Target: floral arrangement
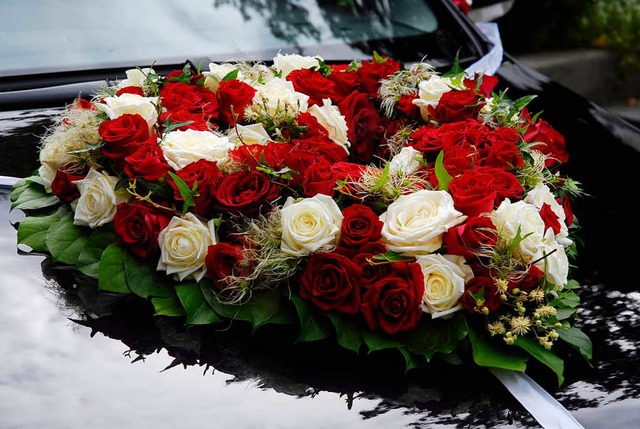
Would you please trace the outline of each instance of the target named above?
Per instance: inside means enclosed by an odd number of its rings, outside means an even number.
[[[468,76],[457,64],[443,75],[424,62],[409,66],[375,53],[371,60],[329,65],[322,58],[277,54],[272,64],[240,62],[211,63],[207,72],[188,66],[161,77],[151,68],[127,70],[126,79],[97,90],[91,100],[77,99],[42,139],[39,170],[12,188],[12,208],[28,213],[18,226],[18,242],[96,279],[101,290],[150,299],[158,316],[183,317],[186,325],[226,326],[230,323],[249,323],[255,329],[267,324],[292,325],[299,331],[298,341],[332,341],[356,353],[397,349],[409,369],[426,365],[433,359],[495,367],[524,371],[532,357],[552,369],[563,384],[563,360],[555,345],[560,341],[590,361],[590,339],[572,324],[579,304],[578,284],[569,278],[570,260],[575,258],[577,222],[571,210],[571,200],[582,193],[579,184],[559,171],[568,158],[563,136],[527,107],[533,96],[511,100],[505,90],[496,92],[498,77],[487,75]]]

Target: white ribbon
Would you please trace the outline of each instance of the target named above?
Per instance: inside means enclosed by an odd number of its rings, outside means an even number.
[[[493,46],[489,52],[467,68],[465,71],[469,76],[474,76],[475,73],[481,73],[489,75],[495,75],[495,74],[502,63],[504,53],[498,26],[496,23],[490,22],[484,23],[476,23],[477,28],[484,34],[493,45]]]
[[[496,368],[489,368],[492,373],[540,424],[545,429],[585,429],[555,398],[554,398],[539,385],[524,373]]]

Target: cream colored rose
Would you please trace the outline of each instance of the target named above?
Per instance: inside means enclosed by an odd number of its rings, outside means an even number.
[[[302,56],[297,54],[289,54],[283,55],[279,53],[273,59],[273,67],[282,73],[282,78],[284,78],[290,73],[295,70],[304,69],[310,69],[319,67],[319,63],[318,59],[323,60],[319,57]]]
[[[497,227],[500,238],[512,241],[520,230],[520,237],[525,237],[520,243],[518,247],[525,263],[529,263],[542,256],[541,250],[544,246],[543,241],[545,233],[545,225],[540,215],[538,210],[535,206],[524,201],[519,201],[515,203],[511,203],[509,199],[505,199],[500,205],[492,214],[492,220]]]
[[[84,179],[73,182],[77,185],[80,196],[74,205],[74,224],[87,226],[94,228],[103,225],[112,221],[118,204],[128,200],[128,194],[125,192],[116,192],[114,189],[118,181],[117,177],[110,176],[106,173],[101,173],[91,168]]]
[[[427,121],[429,116],[428,111],[428,106],[436,107],[440,100],[443,94],[450,91],[455,87],[450,78],[437,75],[432,75],[429,79],[421,81],[418,86],[418,98],[411,102],[420,108],[422,118]]]
[[[177,130],[167,133],[161,142],[160,146],[169,165],[176,171],[181,169],[188,165],[201,159],[218,162],[218,164],[223,164],[229,160],[229,151],[235,147],[226,136],[218,136],[208,131],[200,131],[188,129],[184,131]]]
[[[119,96],[107,97],[103,99],[104,103],[94,103],[95,106],[106,113],[110,119],[115,119],[124,114],[137,114],[144,118],[148,124],[150,128],[156,124],[158,115],[156,106],[158,102],[158,97],[146,97],[135,94],[125,93]]]
[[[473,278],[473,272],[462,256],[452,255],[431,254],[431,255],[420,256],[416,257],[416,262],[420,265],[424,277],[425,287],[422,302],[423,311],[431,314],[434,319],[440,317],[445,316],[461,309],[459,301],[464,292],[466,282]]]
[[[423,158],[421,152],[416,150],[412,147],[402,147],[402,150],[389,161],[389,174],[398,175],[408,175],[413,174],[420,169]]]
[[[249,115],[254,112],[272,117],[278,120],[288,117],[293,117],[300,113],[307,112],[309,96],[295,91],[293,83],[282,79],[277,78],[255,87],[257,91],[252,101],[253,105],[249,109]]]
[[[261,123],[255,123],[257,124],[241,125],[237,124],[234,128],[229,128],[228,135],[229,141],[237,147],[244,145],[266,145],[271,139],[264,127]]]
[[[118,86],[120,87],[135,86],[142,87],[146,79],[149,74],[153,74],[156,72],[151,68],[143,68],[141,69],[137,68],[125,70],[126,79],[120,81]]]
[[[406,256],[412,256],[431,253],[439,249],[442,244],[442,235],[450,228],[464,221],[467,218],[454,208],[452,197],[445,191],[422,190],[411,194],[400,196],[396,201],[389,205],[388,210],[379,217],[384,224],[382,231],[382,241],[386,244],[388,249]]]
[[[214,63],[209,63],[209,72],[204,72],[202,73],[205,77],[204,85],[214,93],[218,90],[220,82],[230,73],[237,69],[236,65],[229,63],[224,63],[220,64]],[[239,70],[237,78],[240,80],[242,78],[242,74]]]
[[[318,120],[319,124],[323,126],[328,132],[328,137],[337,144],[343,147],[348,154],[351,143],[349,142],[347,134],[348,129],[345,117],[340,112],[337,106],[333,106],[330,99],[323,99],[323,106],[314,105],[308,108],[308,112]]]
[[[181,281],[188,277],[200,282],[206,273],[205,260],[209,246],[217,243],[215,232],[215,226],[213,220],[205,224],[190,212],[180,217],[173,217],[167,226],[159,233],[158,240],[161,253],[156,270],[162,270],[169,274],[174,274]]]
[[[339,240],[343,216],[335,201],[327,195],[319,194],[311,198],[305,198],[297,202],[293,198],[289,197],[281,211],[282,239],[281,248],[284,253],[297,257],[301,257],[319,251],[328,251],[335,247]]]
[[[543,206],[545,204],[549,205],[554,214],[557,216],[560,224],[560,232],[554,236],[557,242],[565,246],[569,246],[572,244],[572,240],[568,238],[568,229],[566,225],[566,215],[563,207],[556,201],[555,197],[547,185],[543,183],[539,183],[536,187],[529,191],[524,199],[524,201],[535,206],[539,211]]]
[[[535,265],[541,270],[546,273],[546,280],[555,285],[554,290],[562,290],[567,283],[569,270],[569,263],[567,255],[565,251],[565,247],[556,240],[552,230],[548,229],[543,240],[538,259]]]

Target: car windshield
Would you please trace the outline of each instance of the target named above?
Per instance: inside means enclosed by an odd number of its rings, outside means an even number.
[[[439,2],[420,0],[192,0],[188,2],[176,2],[165,0],[112,0],[105,2],[70,0],[63,2],[43,2],[36,0],[4,1],[0,4],[0,76],[114,67],[204,59],[219,61],[231,59],[269,60],[279,52],[322,56],[325,60],[368,59],[374,50],[380,54],[393,53],[397,59],[414,61],[424,58],[436,64],[447,63],[460,51],[461,58],[475,55],[468,40]]]

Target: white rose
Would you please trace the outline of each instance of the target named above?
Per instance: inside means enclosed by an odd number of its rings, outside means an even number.
[[[433,254],[429,255],[421,256],[416,257],[416,262],[420,265],[424,277],[425,287],[422,302],[423,311],[431,314],[433,319],[450,314],[461,309],[461,305],[459,301],[465,290],[465,283],[474,277],[472,269],[466,264],[464,257],[456,255],[450,255]]]
[[[161,255],[156,270],[164,270],[168,274],[175,274],[180,281],[190,277],[199,282],[206,273],[205,259],[207,254],[208,247],[217,243],[214,221],[210,220],[206,225],[192,213],[188,213],[180,217],[173,217],[167,226],[159,234],[158,239]]]
[[[169,165],[176,171],[181,169],[188,165],[201,159],[218,162],[218,164],[224,164],[229,158],[229,151],[235,147],[226,136],[218,136],[208,131],[200,131],[188,129],[184,131],[177,130],[167,133],[160,144],[160,146]]]
[[[539,269],[546,273],[546,277],[549,282],[555,285],[554,290],[562,290],[568,281],[569,265],[568,258],[563,245],[556,241],[552,230],[548,229],[544,238],[540,251],[538,260],[535,264]]]
[[[126,79],[120,81],[118,86],[120,87],[135,86],[142,87],[146,79],[148,74],[153,74],[156,72],[151,68],[141,68],[143,69],[134,68],[125,71]]]
[[[443,94],[452,90],[454,86],[450,78],[437,75],[432,75],[429,79],[421,81],[418,86],[419,89],[418,94],[418,98],[411,102],[419,107],[423,118],[426,122],[428,119],[428,106],[436,107],[440,100]]]
[[[445,191],[422,190],[411,194],[400,196],[396,201],[389,205],[388,210],[379,217],[384,224],[382,231],[382,241],[387,245],[388,249],[406,256],[412,256],[431,253],[439,249],[442,244],[442,235],[450,228],[464,221],[466,217],[460,212],[455,210],[452,197]]]
[[[504,237],[508,240],[514,240],[519,229],[520,231],[520,237],[525,237],[519,244],[518,248],[522,254],[525,263],[530,263],[542,256],[542,250],[544,246],[543,241],[545,233],[545,225],[540,215],[538,210],[535,206],[524,201],[519,201],[515,203],[511,203],[509,199],[505,199],[496,210],[492,213],[492,219],[494,223],[498,228],[499,236]]]
[[[408,175],[413,174],[419,170],[423,159],[421,152],[416,150],[412,147],[407,146],[402,148],[402,150],[389,161],[389,173],[395,175]]]
[[[328,131],[329,138],[339,145],[343,147],[348,155],[351,143],[348,140],[347,132],[348,128],[345,118],[340,112],[337,106],[332,105],[330,99],[323,99],[323,106],[314,105],[308,108],[308,112],[317,119],[320,124]]]
[[[295,70],[304,69],[309,69],[319,67],[319,60],[323,59],[319,57],[302,56],[297,54],[289,54],[283,55],[279,53],[273,59],[273,68],[282,72],[282,78],[284,78],[290,73]]]
[[[243,126],[238,124],[233,128],[229,129],[228,134],[229,141],[237,147],[244,145],[266,145],[271,139],[269,135],[261,123],[256,123]]]
[[[284,253],[298,257],[305,256],[317,251],[329,251],[338,244],[343,216],[335,201],[327,195],[318,194],[311,198],[305,198],[298,202],[289,196],[281,212],[282,238],[281,248]]]
[[[278,118],[284,115],[294,116],[298,113],[307,112],[309,96],[295,91],[294,87],[292,82],[281,79],[274,79],[262,85],[259,85],[255,88],[257,91],[252,100],[253,104],[252,108],[260,112],[269,116]]]
[[[77,185],[80,195],[75,204],[74,224],[79,225],[84,225],[93,228],[103,225],[112,221],[118,204],[127,201],[128,197],[125,193],[117,192],[114,190],[118,181],[117,177],[110,176],[106,173],[100,173],[94,169],[90,169],[84,179],[72,182]]]
[[[225,76],[237,69],[237,67],[230,63],[224,63],[220,64],[214,63],[209,63],[209,71],[202,73],[205,77],[204,85],[213,92],[217,92],[220,83]],[[242,74],[239,70],[237,78],[241,81]]]
[[[572,244],[572,240],[568,238],[568,229],[566,225],[566,215],[564,209],[557,201],[547,185],[542,183],[530,190],[524,199],[524,201],[535,206],[539,211],[543,206],[545,204],[549,205],[554,214],[557,216],[560,224],[560,232],[555,237],[556,241],[565,246],[569,246]]]
[[[158,115],[156,107],[158,101],[158,97],[146,97],[135,94],[125,93],[119,96],[107,97],[103,99],[104,103],[94,103],[95,106],[106,113],[110,119],[115,119],[124,114],[138,114],[146,120],[150,128],[157,122]]]

